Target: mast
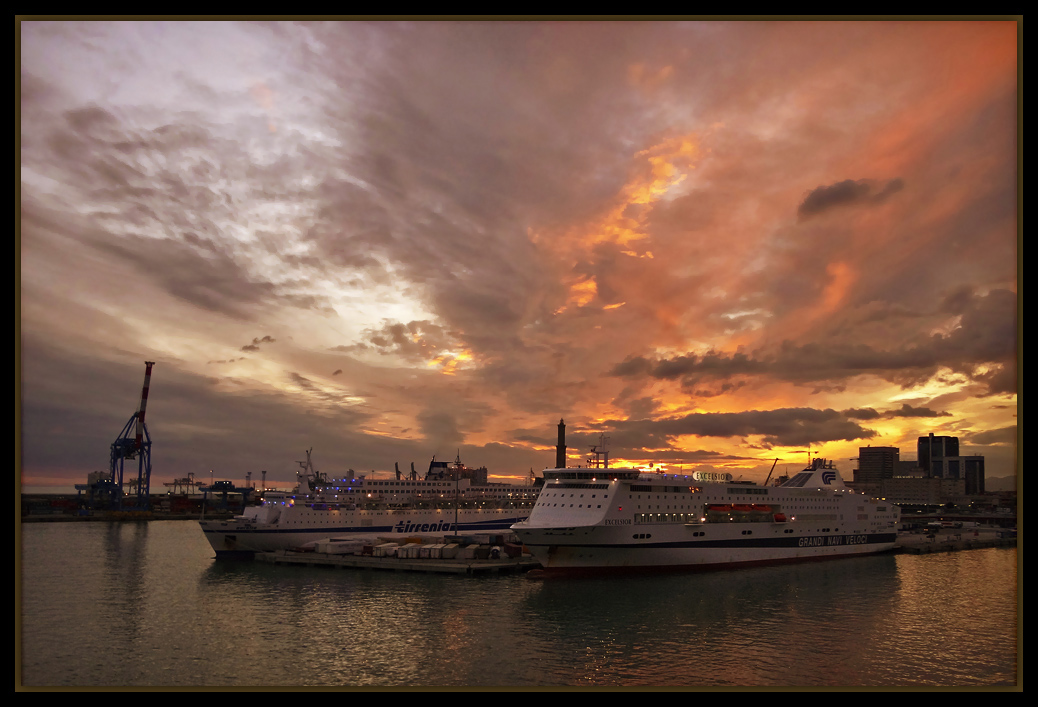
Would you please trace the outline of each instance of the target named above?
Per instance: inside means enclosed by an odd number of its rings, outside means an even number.
[[[608,468],[608,451],[607,446],[609,439],[604,433],[600,435],[600,444],[596,446],[591,446],[591,451],[592,457],[588,459],[588,466],[591,468]]]

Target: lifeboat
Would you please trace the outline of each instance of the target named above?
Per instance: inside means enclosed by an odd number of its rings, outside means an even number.
[[[775,513],[773,517],[775,522],[783,523],[787,521],[787,516],[783,513]]]
[[[733,508],[733,506],[726,504],[707,504],[706,510],[710,512],[717,512],[726,513],[730,512]]]
[[[733,504],[730,509],[734,512],[750,512],[753,510],[753,506],[748,504]]]
[[[752,504],[751,509],[755,512],[771,512],[772,510],[771,506],[762,504]]]

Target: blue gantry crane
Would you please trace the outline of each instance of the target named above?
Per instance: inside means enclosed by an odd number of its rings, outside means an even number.
[[[120,434],[111,446],[111,457],[110,476],[118,507],[125,509],[140,510],[150,510],[151,440],[145,421],[145,415],[150,383],[151,372],[155,362],[146,361],[146,371],[139,409],[132,415]],[[129,480],[130,485],[135,488],[135,501],[131,506],[124,498],[124,465],[127,460],[137,461],[137,478]]]

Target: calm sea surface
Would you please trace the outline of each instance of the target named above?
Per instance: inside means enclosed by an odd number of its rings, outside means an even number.
[[[991,549],[929,555],[882,556],[767,568],[635,578],[532,581],[524,575],[466,577],[356,570],[275,566],[264,563],[217,561],[195,522],[156,521],[136,523],[45,523],[21,525],[20,632],[21,686],[70,686],[275,686],[690,687],[815,686],[993,687],[1017,685],[1017,550]]]

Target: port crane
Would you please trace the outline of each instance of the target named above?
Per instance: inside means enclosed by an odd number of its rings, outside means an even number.
[[[111,447],[110,477],[119,507],[124,507],[124,468],[126,460],[137,461],[137,477],[129,481],[135,489],[136,502],[132,505],[132,510],[150,510],[151,443],[151,439],[145,423],[145,415],[150,383],[151,372],[155,362],[145,361],[146,371],[139,408],[130,418]]]

